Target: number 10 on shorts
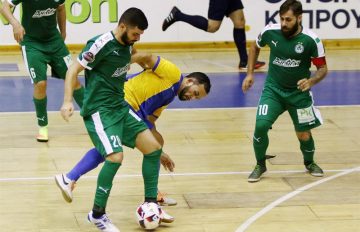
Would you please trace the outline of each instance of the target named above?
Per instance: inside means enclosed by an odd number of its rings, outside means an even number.
[[[267,115],[268,111],[268,105],[266,104],[262,105],[259,105],[258,108],[258,115]]]

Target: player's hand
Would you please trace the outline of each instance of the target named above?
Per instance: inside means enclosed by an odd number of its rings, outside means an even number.
[[[162,152],[160,159],[161,164],[163,165],[164,169],[169,171],[172,172],[174,171],[175,165],[174,161],[171,159],[169,155],[164,152]]]
[[[74,107],[72,102],[64,102],[61,108],[61,114],[64,120],[68,122],[70,117],[71,117],[74,111]]]
[[[14,39],[19,43],[23,41],[23,38],[25,34],[25,30],[21,24],[20,23],[16,24],[13,28],[13,31]]]
[[[254,83],[254,79],[252,74],[249,75],[249,73],[243,81],[242,84],[242,90],[245,94],[248,90],[249,89],[250,89]]]
[[[310,89],[313,85],[313,83],[310,77],[308,80],[307,78],[306,78],[299,80],[297,83],[297,88],[303,92],[309,90],[310,90]]]

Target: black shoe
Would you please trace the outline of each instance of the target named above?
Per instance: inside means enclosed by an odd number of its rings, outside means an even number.
[[[168,27],[172,25],[172,24],[176,22],[175,16],[177,12],[181,12],[180,11],[176,6],[174,6],[167,17],[164,20],[162,26],[162,31],[166,31]]]

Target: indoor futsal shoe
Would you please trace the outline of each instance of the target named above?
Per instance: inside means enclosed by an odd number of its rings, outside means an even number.
[[[253,171],[249,176],[248,178],[248,182],[258,182],[261,178],[262,174],[264,174],[267,170],[268,169],[264,166],[256,165]]]
[[[174,199],[166,196],[166,194],[159,191],[158,190],[157,201],[160,204],[158,205],[165,206],[172,206],[177,205],[177,201]]]
[[[174,6],[167,17],[164,20],[162,26],[162,31],[166,31],[168,27],[172,25],[172,24],[176,22],[176,21],[175,17],[176,13],[180,11],[176,6]]]
[[[62,194],[63,197],[66,202],[71,203],[73,199],[72,188],[71,190],[72,182],[72,181],[63,174],[59,174],[55,176],[55,181],[60,190],[61,190]]]
[[[120,232],[120,231],[111,221],[106,214],[103,215],[99,218],[95,218],[93,217],[93,213],[94,212],[90,211],[87,218],[89,222],[94,224],[100,231],[107,232]]]
[[[314,162],[310,164],[304,167],[306,167],[306,168],[312,176],[318,177],[322,177],[324,174],[323,170],[315,163]]]
[[[37,136],[36,138],[38,142],[48,142],[48,130],[47,126],[42,126],[44,127],[39,127],[39,131]]]

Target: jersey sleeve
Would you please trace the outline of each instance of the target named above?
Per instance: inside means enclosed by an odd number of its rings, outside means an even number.
[[[262,47],[263,47],[267,45],[268,37],[268,32],[272,25],[270,25],[270,24],[266,26],[261,32],[256,39],[256,43],[259,48]]]
[[[109,32],[98,37],[90,40],[87,43],[85,47],[79,55],[78,58],[79,63],[85,68],[90,70],[92,69],[107,55],[108,51],[107,46],[106,46],[108,42],[112,40],[113,38],[112,34]]]
[[[6,0],[4,1],[8,1],[8,2],[11,6],[15,6],[22,2],[22,0]]]
[[[325,57],[325,50],[322,42],[317,36],[315,39],[314,37],[314,41],[313,45],[311,57],[314,58],[321,57]]]
[[[163,111],[164,110],[168,107],[168,105],[164,105],[166,106],[163,106],[154,111],[153,114],[154,117],[159,118],[161,114]]]
[[[155,73],[162,78],[165,79],[169,80],[171,83],[175,83],[179,81],[181,77],[181,72],[179,68],[176,65],[169,61],[163,58],[159,57],[158,57],[157,61],[153,68],[153,72]]]

